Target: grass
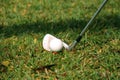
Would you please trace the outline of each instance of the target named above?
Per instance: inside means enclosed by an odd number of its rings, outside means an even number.
[[[103,0],[95,1],[97,0],[83,0],[85,1],[79,0],[57,0],[59,1],[53,0],[36,0],[32,1],[28,0],[24,0],[24,2],[20,0],[1,0],[0,7],[0,79],[7,80],[36,80],[40,79],[42,80],[46,79],[51,80],[68,80],[93,79],[112,80],[110,79],[116,80],[120,80],[120,22],[119,24],[120,19],[119,0],[109,1],[102,11],[85,34],[85,35],[81,41],[74,50],[69,52],[65,50],[57,54],[53,54],[50,52],[45,51],[42,47],[42,40],[45,34],[49,33],[59,38],[68,43],[71,43],[75,39],[86,24],[96,10],[99,6]],[[50,69],[39,69],[39,67],[51,64],[58,64]]]

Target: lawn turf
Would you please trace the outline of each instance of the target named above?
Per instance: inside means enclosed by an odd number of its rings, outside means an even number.
[[[96,18],[93,23],[85,34],[80,43],[75,47],[73,51],[69,51],[63,50],[57,54],[53,54],[52,52],[45,51],[42,47],[42,40],[45,34],[49,33],[59,38],[68,43],[71,43],[78,35],[84,27],[102,2],[104,0],[95,1],[97,0],[39,0],[33,0],[35,1],[27,0],[0,0],[0,79],[7,80],[26,80],[24,79],[31,80],[37,80],[41,79],[42,80],[46,79],[51,80],[58,80],[56,79],[63,80],[81,80],[85,79],[86,80],[90,79],[94,80],[98,79],[107,80],[105,79],[112,80],[116,80],[120,79],[120,17],[119,0],[109,0],[107,4]],[[49,65],[50,64],[57,64],[54,66],[50,69],[40,68],[45,65]]]

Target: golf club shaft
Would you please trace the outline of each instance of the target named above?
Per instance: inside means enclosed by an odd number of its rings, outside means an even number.
[[[104,6],[107,2],[109,0],[104,0],[103,2],[98,9],[94,14],[87,24],[82,31],[75,41],[70,45],[69,50],[70,50],[74,47],[75,47],[78,42],[82,39],[82,36],[85,32],[89,26],[99,13]]]

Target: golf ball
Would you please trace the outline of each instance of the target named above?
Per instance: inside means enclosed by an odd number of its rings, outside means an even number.
[[[54,39],[50,41],[50,47],[51,51],[55,51],[56,52],[62,50],[63,46],[63,44],[61,40],[59,39]]]

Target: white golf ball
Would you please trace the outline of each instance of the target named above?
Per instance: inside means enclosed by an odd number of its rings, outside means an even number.
[[[54,39],[50,41],[50,47],[51,51],[57,51],[55,52],[62,50],[63,46],[63,44],[61,40],[59,39]]]

